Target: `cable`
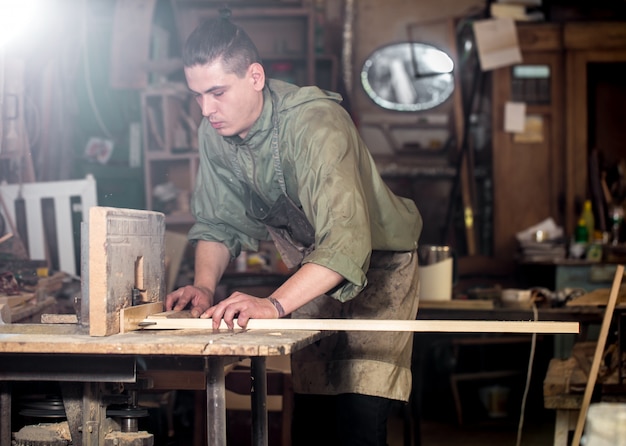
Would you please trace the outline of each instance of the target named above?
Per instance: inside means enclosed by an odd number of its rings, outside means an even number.
[[[524,416],[527,398],[529,390],[535,353],[536,345],[537,333],[533,333],[531,341],[531,347],[526,382],[523,396],[521,405],[520,416],[517,435],[516,446],[521,446],[521,439],[524,421]],[[534,321],[537,322],[538,320],[538,313],[537,306],[533,300],[532,306]]]

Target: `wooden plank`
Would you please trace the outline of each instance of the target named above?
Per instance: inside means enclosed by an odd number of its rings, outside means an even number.
[[[163,302],[165,293],[164,256],[164,236],[165,228],[164,215],[158,212],[94,206],[90,210],[88,237],[88,292],[83,294],[83,306],[86,298],[89,311],[88,321],[90,336],[106,336],[119,333],[121,309],[133,306],[132,291],[134,287],[142,291],[142,303]]]
[[[250,319],[247,325],[246,330],[276,330],[365,331],[408,331],[412,332],[503,333],[579,333],[579,323],[575,322],[527,321],[496,321],[434,320],[376,320],[354,319]],[[212,329],[212,319],[175,319],[150,316],[144,320],[144,329]],[[228,329],[223,321],[219,329]]]
[[[140,305],[123,308],[121,311],[120,320],[120,333],[124,333],[136,330],[139,328],[139,323],[143,321],[150,314],[161,312],[163,311],[163,303],[159,301],[147,304]]]
[[[601,362],[604,355],[605,347],[609,329],[611,324],[616,303],[624,272],[624,265],[619,265],[616,270],[614,279],[602,324],[590,372],[581,407],[572,442],[572,446],[579,446],[583,431],[585,421]]]

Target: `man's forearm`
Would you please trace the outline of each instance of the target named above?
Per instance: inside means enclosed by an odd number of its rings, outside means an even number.
[[[213,294],[220,280],[230,261],[230,253],[226,246],[221,243],[209,241],[199,240],[196,246],[195,257],[195,271],[194,286],[208,290]]]
[[[306,263],[270,296],[277,300],[284,310],[285,314],[290,313],[319,296],[326,293],[341,283],[345,279],[339,274],[323,266],[311,263]]]

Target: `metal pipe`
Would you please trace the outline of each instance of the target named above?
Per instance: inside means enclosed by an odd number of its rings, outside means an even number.
[[[251,390],[252,444],[258,446],[268,446],[268,420],[266,400],[267,400],[266,363],[266,358],[260,356],[256,357],[251,357]]]
[[[207,402],[207,429],[208,445],[215,446],[226,446],[226,419],[225,396],[224,361],[223,357],[213,356],[205,358],[206,388]]]

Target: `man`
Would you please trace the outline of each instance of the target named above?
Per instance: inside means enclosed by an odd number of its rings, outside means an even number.
[[[184,70],[189,89],[194,93],[204,118],[199,130],[200,166],[192,203],[196,223],[189,232],[189,239],[196,243],[194,284],[171,292],[166,299],[166,310],[181,310],[189,306],[194,317],[212,318],[214,328],[223,320],[231,328],[235,317],[244,328],[250,318],[346,318],[415,319],[418,304],[416,247],[423,222],[413,202],[393,195],[383,182],[368,151],[346,111],[339,105],[341,96],[312,87],[301,88],[281,81],[267,79],[256,48],[245,32],[224,16],[201,25],[189,36],[183,52]],[[387,417],[393,400],[408,400],[411,386],[410,360],[413,336],[409,333],[341,332],[292,355],[295,402],[293,444],[385,445]],[[256,251],[259,241],[272,238],[285,263],[296,271],[267,299],[236,292],[214,306],[213,298],[218,282],[231,260],[243,250]]]

